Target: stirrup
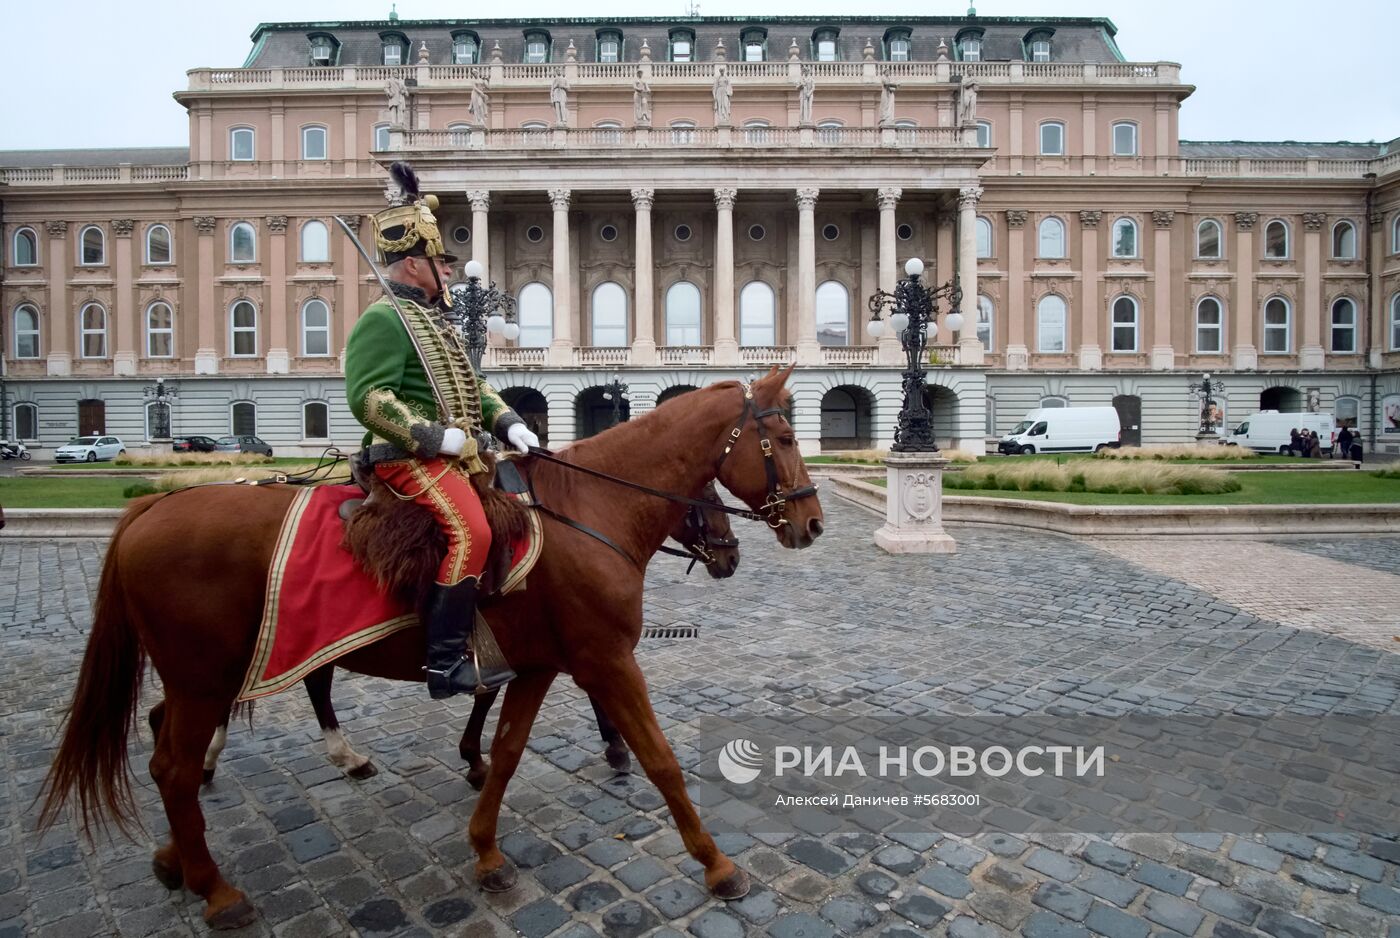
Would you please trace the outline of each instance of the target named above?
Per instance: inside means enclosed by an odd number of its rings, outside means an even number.
[[[516,677],[515,672],[508,668],[482,673],[472,656],[463,655],[448,669],[442,671],[424,666],[430,698],[443,699],[462,693],[477,695],[488,693],[497,689]]]

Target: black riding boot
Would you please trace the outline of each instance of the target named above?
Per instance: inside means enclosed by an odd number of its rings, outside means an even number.
[[[469,651],[469,641],[475,624],[477,580],[470,578],[452,586],[434,585],[423,617],[427,640],[427,665],[425,669],[430,696],[434,699],[442,699],[461,693],[477,694],[496,689],[517,676],[508,668],[480,670]]]

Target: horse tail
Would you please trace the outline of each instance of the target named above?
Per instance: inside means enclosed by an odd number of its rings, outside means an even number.
[[[125,835],[140,827],[139,813],[131,791],[127,743],[135,718],[147,658],[128,614],[117,558],[123,532],[162,496],[154,495],[133,502],[117,524],[105,557],[96,600],[94,620],[73,698],[64,721],[64,737],[41,791],[43,802],[39,823],[41,831],[50,828],[76,796],[83,833],[91,840],[93,822],[105,831],[109,817]]]

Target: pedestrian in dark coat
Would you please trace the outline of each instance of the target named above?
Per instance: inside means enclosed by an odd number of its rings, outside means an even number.
[[[1295,455],[1302,456],[1306,454],[1301,435],[1298,429],[1294,428],[1290,430],[1290,438],[1289,451],[1290,455]]]

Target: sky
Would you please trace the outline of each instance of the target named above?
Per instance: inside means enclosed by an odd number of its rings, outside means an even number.
[[[1394,37],[1400,30],[1400,4],[1390,0],[1165,0],[982,0],[975,5],[981,16],[1100,16],[1115,22],[1120,50],[1129,61],[1181,62],[1183,80],[1197,88],[1181,107],[1180,134],[1186,140],[1384,141],[1400,136],[1400,91],[1394,79]],[[143,0],[138,4],[69,0],[8,4],[2,19],[7,37],[0,111],[0,149],[187,145],[189,121],[170,94],[186,86],[185,71],[193,67],[240,67],[251,49],[250,35],[259,22],[385,19],[391,0]],[[833,15],[864,9],[884,15],[964,15],[968,0],[888,0],[873,4],[841,0],[700,0],[700,15]],[[512,16],[683,16],[689,0],[596,0],[587,4],[557,0],[515,0],[506,7],[491,7],[487,17],[507,9]],[[401,19],[460,19],[484,7],[459,0],[398,0]]]

